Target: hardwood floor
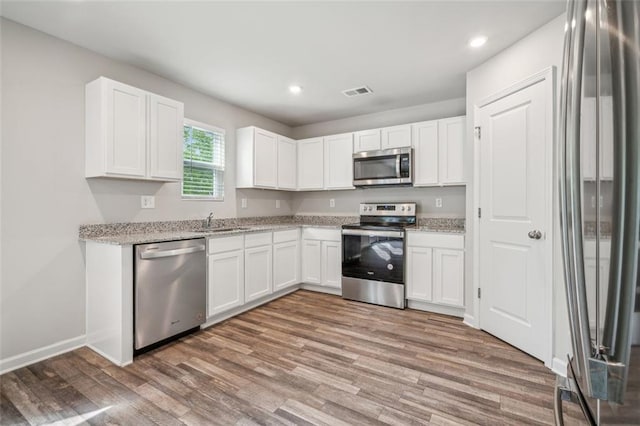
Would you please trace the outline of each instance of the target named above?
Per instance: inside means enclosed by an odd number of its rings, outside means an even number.
[[[485,333],[465,326],[457,318],[411,310],[403,311],[343,300],[339,297],[305,291],[299,291],[139,357],[131,365],[120,369],[86,347],[0,376],[0,421],[2,425],[25,424],[47,424],[172,425],[289,424],[366,425],[549,424],[553,423],[552,393],[555,378],[540,362]],[[578,413],[570,407],[574,416],[566,424],[577,424]]]

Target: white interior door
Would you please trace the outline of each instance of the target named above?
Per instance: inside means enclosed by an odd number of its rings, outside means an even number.
[[[548,279],[551,264],[548,252],[551,248],[550,240],[547,236],[551,226],[548,213],[552,207],[547,183],[552,171],[547,156],[552,148],[552,86],[544,79],[519,89],[479,109],[480,133],[480,200],[481,214],[480,223],[479,258],[481,297],[480,302],[480,324],[481,328],[541,360],[548,360],[551,342],[550,323],[551,311],[547,294],[551,284]]]

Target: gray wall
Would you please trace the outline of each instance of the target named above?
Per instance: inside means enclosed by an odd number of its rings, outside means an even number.
[[[239,212],[236,200],[234,168],[235,160],[234,138],[236,128],[253,124],[284,135],[291,135],[291,128],[274,121],[212,98],[153,74],[113,60],[7,20],[1,21],[2,76],[2,110],[4,114],[2,130],[1,243],[0,359],[4,359],[85,334],[85,295],[83,245],[77,239],[79,225],[85,223],[203,218],[212,210],[217,217],[235,217]],[[181,201],[179,184],[168,184],[84,178],[84,85],[101,75],[184,102],[186,117],[224,128],[227,133],[227,174],[224,202]],[[244,216],[265,214],[263,197],[257,196],[258,202],[252,202],[240,213]],[[144,195],[156,195],[156,209],[140,210],[140,196]],[[290,203],[285,202],[277,214],[291,214]]]
[[[556,66],[556,96],[559,92],[564,34],[565,15],[561,15],[467,74],[467,136],[466,169],[473,177],[473,133],[474,119],[473,115],[474,105],[484,98],[551,66]],[[559,242],[559,225],[557,221],[553,224],[555,233],[554,244],[553,284],[554,340],[554,355],[562,360],[566,360],[566,354],[571,351],[563,283],[561,252]],[[467,206],[466,263],[465,267],[466,285],[467,314],[471,314],[473,291],[471,279],[473,271],[473,216],[476,206],[473,205],[473,195],[476,188],[471,182],[467,188]],[[554,192],[553,198],[554,218],[559,218],[557,211],[557,196]],[[554,177],[553,182],[557,182],[556,176],[555,157],[556,149],[554,145]]]
[[[300,139],[319,136],[323,136],[342,133],[409,123],[456,116],[465,115],[465,98],[457,98],[449,100],[403,108],[368,114],[296,127],[292,129],[292,134],[295,139]]]

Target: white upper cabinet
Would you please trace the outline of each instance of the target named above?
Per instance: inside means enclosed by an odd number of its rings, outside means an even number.
[[[324,189],[353,189],[353,162],[352,157],[353,133],[328,136],[324,138]]]
[[[184,118],[183,104],[104,77],[100,77],[86,85],[85,122],[86,150],[85,177],[107,177],[167,181],[178,181],[182,179],[182,130]]]
[[[438,185],[438,168],[439,164],[438,153],[438,120],[423,122],[412,125],[414,156],[414,186],[425,186]]]
[[[320,190],[324,188],[324,149],[323,138],[311,138],[309,139],[299,140],[297,145],[298,153],[298,190]]]
[[[414,149],[414,186],[460,185],[465,183],[464,175],[465,116],[438,120],[430,121],[412,124],[412,145]]]
[[[439,179],[442,184],[462,184],[465,182],[464,175],[464,153],[465,131],[465,117],[454,117],[438,121],[439,175]]]
[[[238,129],[236,133],[237,157],[237,187],[242,188],[276,188],[277,184],[277,150],[278,146],[277,141],[278,136],[274,133],[255,127],[254,126]]]
[[[408,125],[402,125],[383,128],[381,130],[381,149],[388,149],[406,147],[410,147],[412,139],[411,129],[411,125],[407,124]]]
[[[296,142],[291,139],[254,126],[242,128],[236,130],[237,159],[236,188],[258,188],[292,190],[296,190],[296,173],[297,169],[296,152]]]
[[[167,178],[181,180],[183,175],[182,168],[183,164],[182,157],[182,143],[176,143],[176,139],[181,142],[183,138],[184,120],[183,105],[170,99],[149,93],[149,154],[150,166],[149,173],[150,177],[158,179]]]
[[[297,189],[297,142],[291,139],[280,135],[278,136],[277,161],[277,187],[280,189],[284,189],[293,190]]]
[[[372,129],[370,130],[361,131],[353,133],[353,152],[369,151],[374,150],[381,150],[381,129]]]

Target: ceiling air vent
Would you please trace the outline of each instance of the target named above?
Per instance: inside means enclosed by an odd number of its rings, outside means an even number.
[[[355,88],[349,89],[342,91],[343,94],[348,97],[352,97],[370,94],[374,92],[368,87],[366,86],[362,86]]]

